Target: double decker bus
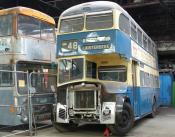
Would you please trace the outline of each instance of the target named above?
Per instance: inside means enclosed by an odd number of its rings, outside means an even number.
[[[56,72],[55,63],[56,59],[55,54],[56,54],[55,31],[55,22],[53,18],[43,13],[36,10],[24,7],[13,7],[15,8],[4,9],[0,10],[0,125],[14,126],[30,122],[29,121],[29,89],[31,94],[31,99],[30,104],[32,104],[32,117],[35,116],[35,122],[51,118],[51,107],[53,103],[56,85],[56,77],[52,74]]]
[[[54,125],[59,131],[74,130],[77,126],[85,124],[106,124],[113,134],[124,135],[133,127],[134,121],[149,115],[153,118],[159,105],[159,75],[157,61],[156,45],[151,39],[133,19],[129,14],[116,3],[104,1],[95,1],[74,6],[68,9],[61,14],[58,25],[57,43],[58,71],[57,94],[57,104],[55,108],[55,120]]]

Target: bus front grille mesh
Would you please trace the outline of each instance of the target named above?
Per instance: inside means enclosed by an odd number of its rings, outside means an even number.
[[[95,101],[94,94],[95,96],[94,92],[96,91],[75,91],[75,97],[74,95],[75,99],[75,100],[74,104],[75,102],[74,107],[76,109],[94,109],[95,107]]]

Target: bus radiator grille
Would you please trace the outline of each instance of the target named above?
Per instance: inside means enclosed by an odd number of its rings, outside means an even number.
[[[95,101],[94,97],[95,97],[94,91],[75,91],[75,97],[74,108],[77,109],[83,109],[81,110],[88,109],[94,109],[95,107]]]

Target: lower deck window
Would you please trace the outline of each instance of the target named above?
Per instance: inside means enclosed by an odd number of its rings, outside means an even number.
[[[82,79],[83,77],[83,69],[84,71],[83,64],[84,64],[83,61],[84,61],[83,58],[78,58],[74,59],[61,59],[59,62],[59,82],[61,83],[68,82],[73,80]]]
[[[12,70],[12,65],[6,65],[2,64],[4,65],[0,65],[0,86],[2,87],[9,86],[7,87],[12,86],[13,86],[13,72],[11,72]]]
[[[17,80],[18,92],[21,94],[27,94],[29,82],[31,85],[31,87],[35,90],[31,92],[41,93],[54,91],[53,92],[56,90],[56,75],[54,75],[52,74],[56,72],[56,68],[52,68],[52,65],[48,63],[48,64],[35,63],[29,62],[18,62],[17,66],[17,70],[19,71],[23,71],[25,72],[21,72],[17,73]]]
[[[99,67],[98,72],[99,79],[102,80],[112,81],[125,82],[127,79],[127,70],[125,66],[122,66],[118,65],[120,66],[105,67],[107,66],[103,67]]]
[[[96,71],[97,67],[96,63],[88,61],[86,61],[87,67],[86,73],[88,78],[96,78]]]

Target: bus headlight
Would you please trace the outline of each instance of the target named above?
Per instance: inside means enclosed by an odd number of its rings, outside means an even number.
[[[21,121],[24,123],[27,123],[28,121],[28,117],[26,115],[22,115],[21,117]]]
[[[73,109],[69,109],[69,114],[70,116],[74,116],[74,112]]]

